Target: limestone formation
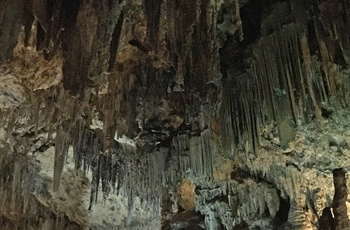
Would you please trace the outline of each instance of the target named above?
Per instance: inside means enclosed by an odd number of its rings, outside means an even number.
[[[348,179],[350,146],[349,118],[350,4],[348,0],[322,0],[318,1],[284,0],[261,1],[257,0],[114,0],[54,0],[0,0],[0,229],[97,229],[233,229],[349,229]]]

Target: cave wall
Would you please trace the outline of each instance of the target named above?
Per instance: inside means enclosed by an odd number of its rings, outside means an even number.
[[[14,66],[11,71],[3,70],[3,76],[11,73],[16,86],[3,97],[11,104],[1,109],[1,122],[11,143],[3,146],[29,162],[51,146],[55,146],[52,191],[60,192],[69,145],[73,147],[75,168],[85,172],[92,171],[90,205],[97,201],[99,186],[105,197],[115,188],[125,190],[131,207],[134,201],[136,195],[151,204],[158,211],[164,184],[171,190],[175,190],[184,177],[190,178],[199,188],[199,202],[212,201],[209,211],[197,203],[196,210],[205,216],[205,226],[210,230],[222,225],[227,229],[231,227],[256,224],[249,216],[269,216],[264,223],[269,227],[280,206],[270,203],[279,197],[289,201],[292,207],[287,219],[293,224],[302,226],[304,222],[290,214],[302,211],[301,203],[305,203],[298,194],[303,190],[297,170],[282,165],[257,165],[262,155],[261,146],[267,141],[277,148],[286,149],[296,136],[297,128],[313,121],[327,119],[328,105],[344,109],[349,103],[347,70],[349,43],[349,4],[346,0],[332,1],[310,1],[296,0],[263,2],[254,0],[244,1],[229,0],[217,1],[204,0],[188,1],[135,0],[131,1],[39,1],[4,1],[0,1],[0,58]],[[5,157],[1,169],[6,171],[9,163],[13,177],[2,173],[3,203],[18,202],[20,206],[7,205],[21,214],[29,213],[26,207],[41,205],[27,205],[29,197],[22,201],[16,194],[21,185],[25,194],[41,191],[21,182],[35,179],[25,179],[24,175],[35,178],[35,166],[30,170],[33,174],[26,173],[27,164],[18,164],[19,158]],[[236,191],[239,186],[258,188],[255,196],[268,193],[274,194],[270,201],[258,200],[259,205],[233,212],[225,219],[219,211],[231,208],[227,196],[232,196],[237,204],[244,203],[248,198]],[[244,169],[248,181],[237,185],[234,171],[235,167]],[[32,216],[25,216],[23,225],[42,226],[42,222],[32,221]],[[135,143],[136,149],[121,143],[121,137],[128,137]],[[204,199],[204,191],[218,189],[218,194]],[[12,220],[3,209],[1,220]],[[224,171],[222,166],[224,161],[234,162]],[[63,218],[55,221],[68,223],[62,216],[67,214],[53,213]],[[255,173],[260,179],[249,183]],[[36,53],[35,58],[28,56],[29,51]],[[40,72],[40,66],[48,66],[45,71]],[[78,222],[78,226],[89,225],[83,221]],[[217,196],[227,200],[217,202]],[[24,71],[32,71],[29,78]],[[36,210],[39,214],[49,212]],[[18,95],[18,86],[23,92]]]

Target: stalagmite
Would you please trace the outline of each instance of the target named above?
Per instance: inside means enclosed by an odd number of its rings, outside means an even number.
[[[334,215],[334,221],[335,229],[338,230],[348,229],[350,226],[349,219],[348,219],[346,202],[348,193],[346,183],[346,171],[342,168],[338,169],[334,169],[333,172],[333,177],[335,193],[334,195],[333,202],[332,206]]]

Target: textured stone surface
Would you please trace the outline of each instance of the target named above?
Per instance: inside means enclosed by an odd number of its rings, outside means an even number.
[[[178,199],[179,204],[183,210],[187,210],[186,211],[195,209],[195,188],[191,181],[185,179],[181,185],[179,186],[178,193],[179,198]]]
[[[323,210],[334,209],[332,198],[334,193],[332,171],[336,168],[349,169],[349,68],[349,4],[346,0],[332,1],[302,1],[298,0],[274,1],[203,0],[187,1],[134,0],[130,1],[29,1],[0,1],[0,61],[0,111],[1,136],[0,175],[0,226],[5,229],[82,229],[86,228],[99,229],[124,228],[159,229],[162,214],[163,228],[176,229],[316,229],[322,222]],[[340,196],[342,211],[333,227],[341,229],[341,221],[345,221],[346,193]],[[190,180],[194,186],[181,186],[184,177]]]

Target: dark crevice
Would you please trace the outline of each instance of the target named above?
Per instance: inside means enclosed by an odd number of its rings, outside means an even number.
[[[119,43],[121,30],[123,25],[124,19],[124,14],[125,13],[121,12],[116,25],[113,31],[112,38],[110,46],[110,56],[108,70],[109,72],[113,70],[117,54]]]
[[[24,45],[26,48],[29,44],[29,41],[31,33],[32,26],[35,18],[34,18],[33,14],[29,11],[26,11],[24,17],[24,35],[25,33],[24,41]]]
[[[322,117],[326,118],[326,119],[330,118],[333,113],[333,110],[324,106],[321,106]]]
[[[335,48],[334,46],[334,63],[338,65],[342,68],[346,68],[347,66],[347,64],[344,56],[343,51],[338,41],[335,41],[334,44]]]
[[[259,0],[249,0],[245,5],[240,8],[240,17],[241,15],[243,33],[244,37],[243,42],[243,46],[246,46],[254,42],[261,34],[260,28],[261,24],[262,17],[263,7],[264,2]]]
[[[36,152],[43,153],[48,150],[51,146],[54,146],[54,143],[52,142],[48,142],[42,145],[38,148],[35,150],[33,151]]]
[[[322,230],[335,230],[335,226],[333,216],[332,211],[330,207],[327,207],[323,209],[322,214],[319,220],[318,224],[319,228],[317,229]]]
[[[147,34],[150,41],[154,47],[157,43],[158,34],[159,28],[159,21],[160,17],[161,7],[162,0],[144,0],[145,16],[146,14],[147,22]]]
[[[78,0],[73,1],[65,0],[62,4],[63,15],[62,18],[62,25],[65,30],[62,32],[61,41],[62,43],[63,57],[65,61],[62,68],[63,76],[63,86],[71,95],[76,96],[83,98],[84,94],[84,87],[88,84],[87,73],[87,68],[89,61],[89,57],[85,57],[84,53],[80,51],[82,45],[80,41],[76,32],[75,27],[77,16],[80,6],[80,1]]]
[[[127,42],[129,43],[129,44],[136,47],[140,50],[146,53],[146,52],[150,51],[150,48],[148,47],[140,41],[137,39],[133,39]]]
[[[246,63],[244,55],[243,50],[236,42],[233,36],[228,36],[228,38],[223,47],[219,50],[220,58],[220,70],[224,81],[228,78],[230,77],[228,72],[231,70],[234,70],[234,73],[237,75],[243,74],[246,70]]]
[[[45,31],[40,24],[41,23],[38,23],[37,30],[36,43],[36,47],[38,51],[43,49],[43,45],[45,38]]]
[[[242,222],[234,227],[233,230],[249,230],[249,226],[243,219]]]
[[[289,199],[284,199],[279,196],[279,200],[280,204],[279,210],[278,210],[274,219],[273,220],[273,224],[274,222],[275,229],[279,229],[279,227],[283,225],[283,224],[287,222],[288,218],[288,216],[290,208],[290,203]]]
[[[65,29],[66,31],[69,27],[71,30],[75,26],[77,18],[77,14],[78,14],[81,2],[80,0],[63,0],[62,3],[62,25]]]

